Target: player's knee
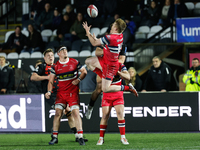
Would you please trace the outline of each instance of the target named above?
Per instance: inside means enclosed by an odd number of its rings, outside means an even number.
[[[62,111],[56,111],[55,113],[55,117],[59,117],[60,118],[62,114]]]
[[[102,119],[105,121],[107,121],[109,117],[109,115],[110,114],[106,113],[102,115]]]

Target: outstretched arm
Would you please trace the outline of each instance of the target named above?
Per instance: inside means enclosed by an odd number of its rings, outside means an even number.
[[[86,33],[86,37],[87,35],[90,42],[93,46],[101,46],[101,42],[100,39],[97,39],[96,36],[91,34],[90,31],[91,26],[88,26],[87,22],[83,22],[83,25],[82,23],[84,30],[85,28]]]

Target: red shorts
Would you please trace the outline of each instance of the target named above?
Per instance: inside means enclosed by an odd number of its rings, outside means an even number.
[[[55,104],[56,104],[60,103],[65,105],[69,104],[69,107],[75,105],[79,105],[80,104],[79,95],[80,94],[74,93],[66,93],[62,91],[63,92],[58,92],[56,97]]]
[[[119,64],[118,60],[117,62],[107,62],[109,63],[105,62],[106,61],[102,58],[104,57],[98,57],[99,62],[102,68],[102,77],[105,79],[109,80],[113,80],[113,78],[117,73],[119,69]]]
[[[112,106],[112,107],[116,105],[124,105],[123,91],[120,91],[119,95],[118,92],[113,92],[111,93],[116,93],[115,97],[112,95],[108,96],[104,96],[104,92],[103,95],[101,106],[103,107],[106,106]],[[107,92],[106,94],[108,94]]]

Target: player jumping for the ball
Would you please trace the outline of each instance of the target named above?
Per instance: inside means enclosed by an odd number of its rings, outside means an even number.
[[[89,40],[93,46],[104,46],[103,51],[104,54],[103,57],[93,57],[87,58],[85,62],[88,68],[97,74],[101,74],[101,69],[103,73],[102,76],[102,90],[104,93],[122,91],[129,91],[133,93],[138,98],[138,94],[136,90],[132,85],[133,84],[118,86],[120,85],[111,85],[114,75],[116,75],[118,70],[119,70],[119,64],[118,60],[119,54],[121,50],[123,41],[123,36],[122,32],[124,31],[126,27],[126,23],[121,19],[117,19],[112,25],[111,30],[109,35],[105,35],[104,37],[97,39],[96,36],[91,34],[90,31],[91,26],[87,26],[87,22],[83,22],[83,27],[85,30]]]

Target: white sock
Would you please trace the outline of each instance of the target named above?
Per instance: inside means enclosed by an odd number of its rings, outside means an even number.
[[[83,134],[78,134],[79,138],[83,138]]]
[[[102,137],[98,138],[103,140],[105,138]]]
[[[124,137],[125,139],[125,135],[121,135],[122,140]]]
[[[75,135],[75,138],[79,138],[79,137],[78,133],[73,134]]]

